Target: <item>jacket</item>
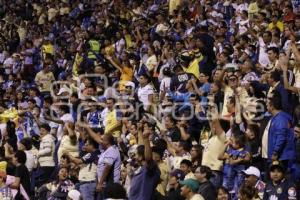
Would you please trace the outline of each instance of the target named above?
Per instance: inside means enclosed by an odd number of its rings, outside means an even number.
[[[54,159],[55,143],[55,138],[50,134],[46,134],[41,140],[40,144],[40,148],[38,152],[38,161],[40,166],[43,167],[54,167],[55,165]]]
[[[296,200],[298,195],[297,194],[295,185],[291,182],[285,179],[283,179],[279,184],[275,185],[271,182],[266,185],[264,192],[263,200],[275,199],[282,200]]]
[[[294,158],[295,151],[294,136],[293,130],[291,127],[292,121],[292,117],[288,114],[282,111],[281,111],[271,118],[271,122],[268,134],[268,159],[270,160],[272,156],[273,153],[277,153],[279,160],[290,160]]]

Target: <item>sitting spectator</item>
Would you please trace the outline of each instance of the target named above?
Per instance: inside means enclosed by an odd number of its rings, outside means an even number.
[[[204,200],[204,198],[199,194],[197,194],[198,188],[199,188],[199,184],[197,180],[193,179],[185,179],[184,181],[180,181],[180,185],[182,185],[181,190],[181,194],[185,199],[186,200]]]
[[[296,191],[296,188],[294,184],[284,177],[286,176],[285,172],[286,168],[277,161],[274,161],[271,165],[269,169],[270,173],[270,180],[266,185],[263,199],[275,199],[273,198],[280,199],[289,199],[296,200],[298,195]]]
[[[205,200],[215,200],[217,196],[215,187],[213,185],[210,181],[210,179],[212,175],[211,169],[209,167],[205,166],[201,166],[197,168],[195,172],[195,176],[199,183],[199,186],[198,193],[202,195]]]
[[[169,182],[169,189],[166,200],[184,200],[180,193],[181,193],[181,189],[179,181],[185,180],[184,179],[184,174],[181,170],[177,169],[170,173]]]
[[[225,187],[222,186],[218,189],[217,194],[217,200],[230,200],[231,198],[229,192]]]
[[[41,199],[51,199],[59,198],[66,199],[68,192],[74,188],[74,184],[69,180],[68,175],[69,177],[69,172],[67,168],[61,168],[59,171],[59,173],[56,181],[51,182],[40,187],[37,192],[38,194],[38,198]]]
[[[248,186],[255,188],[257,190],[259,198],[262,199],[264,194],[265,184],[264,182],[260,180],[261,175],[259,169],[255,168],[257,167],[250,166],[247,170],[243,170],[243,171],[245,178],[245,185]]]

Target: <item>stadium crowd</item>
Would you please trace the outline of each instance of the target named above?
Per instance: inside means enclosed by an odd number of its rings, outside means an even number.
[[[0,199],[51,200],[97,200],[114,199],[147,200],[295,200],[300,199],[300,16],[300,0],[69,0],[0,0]]]

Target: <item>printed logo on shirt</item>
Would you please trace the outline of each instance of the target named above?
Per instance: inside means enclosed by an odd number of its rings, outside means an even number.
[[[292,187],[288,189],[288,193],[289,199],[292,199],[290,197],[295,198],[296,196],[296,189],[293,187]]]

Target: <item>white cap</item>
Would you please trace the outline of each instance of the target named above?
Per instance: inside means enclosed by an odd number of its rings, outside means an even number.
[[[80,192],[76,190],[70,190],[68,193],[68,197],[73,200],[80,200]]]
[[[132,87],[133,91],[135,88],[135,84],[133,82],[129,81],[128,80],[125,84],[125,86],[129,86]]]
[[[253,175],[257,177],[258,178],[260,178],[260,172],[258,168],[251,166],[246,170],[243,170],[243,172],[247,175]]]

